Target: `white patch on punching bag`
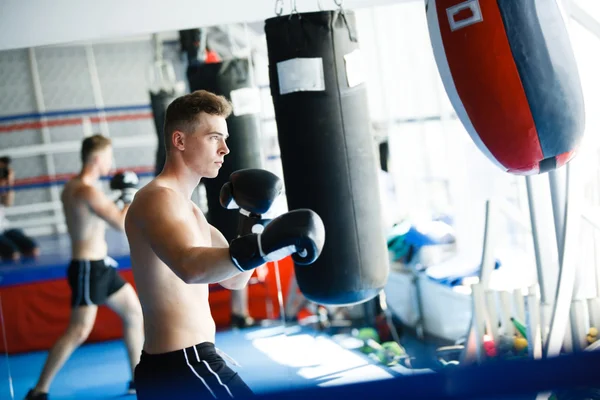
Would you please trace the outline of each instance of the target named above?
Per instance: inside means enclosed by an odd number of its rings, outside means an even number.
[[[230,93],[231,102],[234,116],[238,116],[260,113],[261,109],[261,98],[259,89],[255,87],[249,87],[232,90]]]
[[[357,86],[365,82],[364,75],[365,77],[363,57],[360,49],[356,49],[348,54],[344,56],[347,81],[349,88]]]
[[[483,21],[480,5],[478,0],[468,0],[446,9],[447,14],[451,30],[454,31]],[[469,10],[471,12],[471,16],[467,18],[461,19],[457,19],[458,14],[465,11],[465,10]]]
[[[277,69],[279,84],[279,90],[281,95],[297,92],[306,91],[325,91],[325,85],[322,58],[296,58],[277,63]]]

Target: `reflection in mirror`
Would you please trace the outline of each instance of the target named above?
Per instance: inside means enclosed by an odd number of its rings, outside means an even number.
[[[295,265],[289,256],[254,269],[245,288],[217,284],[185,286],[178,280],[153,299],[168,297],[191,322],[194,334],[210,327],[203,301],[208,298],[218,353],[256,394],[384,380],[415,375],[441,376],[453,368],[484,366],[499,360],[523,361],[543,358],[554,313],[560,262],[552,197],[566,188],[564,178],[553,191],[546,175],[524,178],[505,173],[490,162],[471,140],[442,83],[433,53],[422,2],[404,3],[352,10],[345,5],[347,20],[356,19],[355,29],[342,29],[346,41],[358,40],[360,50],[348,52],[316,47],[318,28],[306,41],[306,54],[293,57],[296,61],[275,60],[265,32],[265,21],[193,28],[115,39],[1,51],[0,61],[0,147],[14,169],[14,205],[0,208],[0,215],[38,243],[40,255],[0,264],[0,317],[4,358],[0,397],[22,398],[33,388],[50,391],[51,397],[112,397],[133,391],[131,367],[136,363],[135,325],[140,314],[128,311],[124,322],[119,317],[119,302],[102,302],[96,313],[79,315],[77,330],[69,330],[72,301],[94,302],[93,267],[84,265],[69,276],[67,267],[72,259],[102,260],[105,254],[83,251],[68,236],[68,213],[60,202],[66,181],[80,173],[82,140],[97,133],[112,138],[110,177],[123,170],[136,172],[142,189],[164,169],[166,158],[165,113],[174,99],[201,88],[226,96],[233,108],[227,120],[227,153],[216,176],[201,180],[191,199],[206,220],[230,243],[242,235],[261,232],[274,219],[300,204],[319,213],[325,224],[325,246],[320,259],[311,266]],[[585,177],[585,210],[576,252],[580,257],[573,298],[568,307],[562,351],[566,354],[596,350],[600,318],[597,213],[599,199],[597,141],[589,134],[582,151],[593,174]],[[223,208],[221,190],[234,171],[250,167],[270,171],[284,184],[267,213]],[[600,40],[583,26],[574,25],[572,36],[585,93],[588,132],[600,129],[597,69]],[[107,229],[95,219],[92,228],[96,245],[105,237],[110,270],[141,292],[132,272],[131,249],[125,234],[109,223]],[[315,301],[323,287],[340,298],[364,284],[371,272],[390,270],[382,290],[365,302]],[[42,373],[51,349],[66,331],[73,333],[73,353],[58,362],[60,374]],[[122,209],[127,198],[103,177],[96,186]],[[468,395],[469,385],[458,379],[455,384]],[[502,389],[490,386],[481,398]],[[348,105],[358,92],[365,99]],[[449,394],[439,385],[439,398]],[[73,293],[70,284],[83,290]]]

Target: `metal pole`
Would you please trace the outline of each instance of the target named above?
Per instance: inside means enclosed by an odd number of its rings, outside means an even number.
[[[36,56],[35,49],[31,48],[29,50],[29,61],[35,100],[36,100],[37,111],[43,115],[46,111],[41,81]],[[54,217],[57,218],[62,214],[62,209],[60,199],[60,193],[56,185],[53,185],[49,188],[52,201],[56,206],[53,211]],[[44,152],[46,168],[50,177],[56,176],[56,167],[54,162],[53,153],[48,150]],[[41,118],[42,125],[41,132],[43,145],[48,146],[52,144],[50,131],[46,123],[47,119],[44,115]],[[58,226],[54,226],[55,230],[58,231]]]
[[[566,192],[567,196],[565,222],[562,236],[564,241],[560,261],[560,269],[552,318],[547,342],[544,347],[546,356],[551,357],[559,354],[563,345],[569,324],[569,314],[571,307],[578,262],[580,224],[581,218],[581,199],[580,186],[577,174],[573,170],[580,160],[576,158],[566,165]]]

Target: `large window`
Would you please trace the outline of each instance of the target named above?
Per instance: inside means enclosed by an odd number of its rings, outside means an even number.
[[[584,178],[584,214],[593,217],[600,214],[600,135],[600,112],[600,77],[598,73],[600,69],[600,38],[594,35],[591,30],[583,26],[578,22],[571,20],[570,28],[572,41],[577,61],[584,95],[586,115],[586,125],[585,134],[579,156],[584,157],[586,165],[586,174]],[[581,236],[581,256],[576,296],[580,298],[596,297],[598,288],[598,268],[597,259],[600,254],[600,231],[593,227],[584,217]],[[600,19],[600,2],[589,0],[576,0],[575,2],[596,19],[597,24]]]
[[[482,249],[486,201],[495,199],[512,206],[513,216],[520,216],[529,224],[529,209],[525,178],[505,173],[492,164],[475,145],[454,113],[441,82],[431,47],[424,7],[420,1],[361,10],[357,12],[361,45],[370,75],[367,81],[371,117],[381,132],[389,137],[391,173],[396,187],[396,204],[401,216],[411,218],[433,218],[440,214],[449,214],[454,220],[459,240],[463,245],[461,250],[480,254]],[[577,157],[585,158],[587,164],[585,180],[585,205],[600,216],[600,67],[600,38],[571,18],[569,28],[584,94],[586,111],[586,126],[585,137]],[[521,254],[528,270],[534,271],[533,242],[531,234],[511,218],[502,216],[496,222],[498,256]],[[600,255],[600,234],[585,221],[582,226],[581,258],[581,294],[595,292],[595,264],[595,254]],[[573,0],[593,17],[600,21],[600,2],[595,0]],[[550,203],[547,175],[536,177],[534,181],[546,180],[541,192],[542,201]],[[543,232],[551,236],[555,232]],[[543,216],[553,217],[546,212]]]

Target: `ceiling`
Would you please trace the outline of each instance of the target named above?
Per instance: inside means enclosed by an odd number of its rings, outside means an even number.
[[[244,22],[251,23],[260,27],[266,18],[275,17],[275,0],[221,0],[217,1],[197,0],[112,0],[92,1],[70,0],[1,0],[0,5],[0,50],[21,48],[86,41],[106,40],[153,33]],[[334,0],[283,0],[283,14],[289,14],[294,3],[298,12],[305,12],[338,8]],[[424,2],[424,0],[343,0],[343,8],[351,9],[414,1]]]

